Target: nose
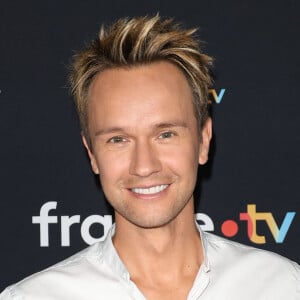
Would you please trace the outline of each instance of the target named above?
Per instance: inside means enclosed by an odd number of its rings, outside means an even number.
[[[160,171],[162,167],[161,162],[159,158],[158,152],[154,145],[151,144],[151,142],[143,140],[145,141],[137,141],[134,148],[131,159],[129,172],[132,175],[143,177],[147,177],[151,175]]]

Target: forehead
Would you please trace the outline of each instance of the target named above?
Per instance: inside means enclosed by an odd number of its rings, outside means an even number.
[[[125,123],[134,126],[138,125],[141,126],[146,125],[146,122],[157,122],[172,121],[167,119],[193,119],[192,91],[185,76],[179,68],[172,64],[167,62],[158,62],[151,64],[128,68],[121,68],[109,69],[102,72],[96,77],[91,86],[89,91],[88,114],[89,125],[105,126],[108,123],[113,123],[117,125]]]

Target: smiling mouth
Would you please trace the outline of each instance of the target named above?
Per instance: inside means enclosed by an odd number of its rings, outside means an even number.
[[[169,185],[165,184],[166,185],[160,185],[154,186],[147,188],[132,188],[131,191],[137,194],[141,194],[146,195],[155,194],[160,192],[166,189]]]

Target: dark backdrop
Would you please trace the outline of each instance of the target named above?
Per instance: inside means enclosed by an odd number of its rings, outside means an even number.
[[[0,289],[32,273],[48,266],[74,253],[87,245],[81,235],[99,238],[103,235],[102,216],[111,213],[93,176],[83,147],[81,143],[78,123],[67,87],[67,67],[70,56],[95,35],[102,22],[109,22],[123,16],[153,14],[159,11],[162,16],[172,16],[186,25],[200,27],[200,37],[206,41],[205,48],[215,59],[215,83],[213,87],[219,97],[216,102],[211,94],[214,125],[214,138],[210,164],[201,170],[202,184],[197,189],[197,211],[205,214],[213,221],[215,233],[223,236],[238,227],[238,233],[230,238],[254,246],[274,251],[299,262],[300,256],[299,223],[299,199],[300,105],[298,93],[300,40],[299,2],[295,0],[277,1],[165,1],[91,1],[32,1],[3,1],[0,10],[1,53],[0,58],[0,84],[1,184],[0,221],[1,241],[0,272]],[[41,207],[48,202],[55,202],[58,208],[50,210],[49,215],[57,216],[57,224],[49,224],[49,247],[40,247],[40,225],[32,223],[32,217],[40,214]],[[265,242],[258,244],[255,237],[250,239],[247,234],[248,224],[239,213],[245,213],[251,204],[256,206],[257,214],[252,214],[253,225],[257,224],[257,236],[265,236]],[[62,221],[73,215],[78,222],[70,227],[70,246],[62,246]],[[282,238],[271,235],[278,226]],[[226,222],[229,218],[236,223]]]

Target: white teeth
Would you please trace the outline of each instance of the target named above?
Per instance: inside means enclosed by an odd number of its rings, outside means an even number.
[[[159,186],[155,186],[148,188],[132,188],[131,191],[135,192],[133,193],[141,194],[145,194],[145,195],[149,194],[153,194],[158,193],[162,191],[167,188],[168,185],[157,185]]]

